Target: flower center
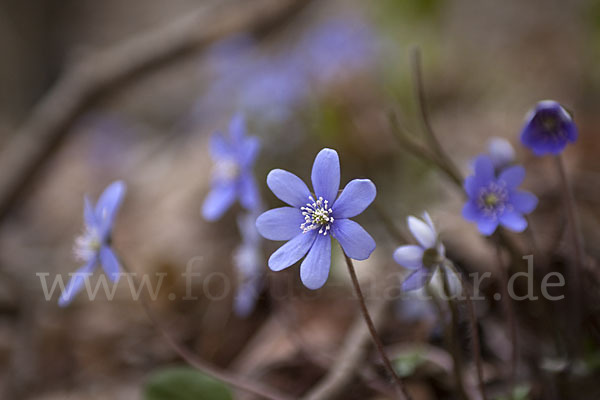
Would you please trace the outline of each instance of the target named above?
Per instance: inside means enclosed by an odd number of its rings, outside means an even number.
[[[238,163],[231,159],[224,159],[217,162],[214,167],[214,174],[217,179],[231,181],[238,177],[240,170]]]
[[[313,197],[309,196],[309,202],[303,207],[301,207],[302,214],[306,221],[300,225],[300,229],[302,229],[304,233],[319,228],[319,234],[327,235],[327,234],[330,229],[334,219],[331,215],[333,211],[329,206],[328,201],[320,197],[315,201]]]
[[[422,259],[422,262],[425,267],[430,268],[439,265],[443,260],[443,258],[436,248],[429,248],[424,251]]]
[[[551,114],[549,113],[539,114],[539,119],[538,123],[542,130],[544,138],[549,141],[558,141],[564,139],[565,133],[561,125],[561,121],[557,115]]]
[[[75,244],[73,250],[75,257],[79,260],[84,261],[88,261],[97,254],[101,247],[101,242],[100,237],[97,230],[87,227],[84,233],[75,240]]]
[[[502,213],[507,209],[511,207],[508,203],[508,191],[504,185],[493,182],[489,185],[481,189],[477,201],[479,207],[487,216],[496,216]]]

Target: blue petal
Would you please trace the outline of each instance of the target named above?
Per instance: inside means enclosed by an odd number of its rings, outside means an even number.
[[[86,225],[86,226],[95,228],[99,229],[99,224],[96,217],[95,211],[88,197],[86,195],[84,198],[84,221]]]
[[[322,197],[331,204],[335,201],[338,193],[340,182],[340,166],[338,154],[335,150],[325,148],[318,153],[315,159],[312,169],[311,178],[314,190],[317,197]]]
[[[499,222],[497,219],[489,218],[480,218],[477,222],[477,226],[480,233],[486,236],[490,235],[497,229]]]
[[[404,281],[401,286],[404,291],[410,291],[418,289],[423,287],[428,281],[431,277],[429,271],[425,268],[419,268],[408,276]]]
[[[520,213],[513,211],[503,213],[500,217],[500,223],[505,227],[515,232],[523,232],[527,226],[527,221]]]
[[[87,264],[72,274],[72,278],[68,283],[65,289],[61,295],[58,301],[59,307],[64,307],[70,304],[74,298],[77,293],[80,292],[83,287],[86,278],[90,277],[97,262],[97,257],[92,257]]]
[[[424,251],[422,247],[415,245],[406,245],[397,248],[393,255],[394,260],[399,264],[404,267],[408,269],[415,269],[419,268],[423,266],[422,262],[423,258]]]
[[[126,186],[124,182],[120,181],[116,181],[109,185],[104,191],[97,202],[95,211],[97,220],[100,224],[100,229],[101,237],[104,238],[110,233],[115,217],[120,206],[126,191]]]
[[[495,175],[493,163],[490,157],[486,155],[480,155],[475,159],[474,164],[475,175],[478,183],[478,185],[483,185],[494,179]]]
[[[280,271],[294,264],[303,257],[304,257],[313,244],[317,235],[317,230],[312,230],[306,233],[301,233],[286,243],[272,254],[268,261],[269,268],[274,271]]]
[[[507,187],[510,189],[518,187],[523,181],[525,177],[525,169],[521,166],[513,166],[503,170],[499,176],[498,180],[505,182]]]
[[[373,238],[357,223],[348,219],[336,219],[332,225],[332,234],[338,241],[342,247],[346,255],[351,258],[357,260],[366,260],[376,248],[376,244]]]
[[[114,282],[118,280],[120,273],[120,265],[118,260],[112,249],[108,246],[103,246],[100,250],[100,261],[104,271],[110,280]]]
[[[348,183],[337,200],[335,202],[332,208],[334,218],[351,218],[363,212],[373,201],[376,195],[376,189],[374,184],[368,179],[355,179]]]
[[[523,213],[531,213],[536,207],[538,203],[537,197],[531,193],[523,191],[513,191],[510,195],[510,203],[512,204],[516,211]]]
[[[251,211],[255,211],[261,208],[261,203],[257,185],[254,178],[251,174],[247,173],[241,176],[239,182],[239,196],[240,204],[246,209]]]
[[[214,221],[220,218],[231,205],[234,202],[236,195],[235,185],[230,182],[224,182],[216,184],[206,198],[204,202],[202,212],[205,219],[209,221]]]
[[[214,160],[224,159],[225,158],[229,159],[233,157],[234,151],[231,145],[225,138],[221,133],[217,132],[211,135],[209,145],[211,155]]]
[[[473,222],[477,222],[482,216],[481,211],[477,205],[474,200],[469,200],[463,207],[462,212],[462,216],[468,221]]]
[[[299,209],[291,207],[282,207],[267,211],[259,216],[256,222],[256,226],[260,234],[267,239],[272,240],[289,240],[302,233],[300,226],[305,221]]]
[[[305,206],[309,202],[310,192],[305,183],[297,176],[287,171],[280,169],[275,169],[270,172],[267,177],[267,184],[276,197],[288,204],[298,208]]]
[[[303,284],[308,288],[312,290],[321,288],[327,280],[329,274],[331,261],[331,240],[329,236],[318,234],[316,239],[313,245],[310,249],[307,256],[302,263],[300,267],[300,274]]]
[[[464,188],[469,197],[473,198],[477,196],[480,188],[480,186],[476,176],[472,175],[466,178],[464,184]]]
[[[260,148],[260,141],[255,137],[250,137],[245,140],[241,149],[240,150],[240,164],[246,168],[252,166],[259,152]]]
[[[229,133],[235,144],[236,143],[240,143],[244,137],[246,133],[246,127],[245,118],[242,113],[236,113],[232,118],[229,125]]]

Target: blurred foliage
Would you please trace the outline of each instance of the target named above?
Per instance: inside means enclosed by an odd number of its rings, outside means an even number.
[[[157,371],[149,377],[144,390],[143,400],[198,400],[202,399],[219,400],[232,400],[233,398],[229,388],[222,383],[211,378],[191,368],[179,367],[175,367]]]
[[[413,374],[415,371],[425,360],[422,356],[420,351],[414,351],[399,357],[394,360],[394,366],[396,371],[400,377],[407,377]]]

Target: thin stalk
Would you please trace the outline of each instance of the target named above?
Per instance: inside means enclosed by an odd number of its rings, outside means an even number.
[[[178,355],[182,359],[192,367],[213,378],[238,389],[262,398],[270,400],[291,400],[291,398],[273,389],[230,373],[211,366],[199,358],[172,338],[165,326],[152,310],[147,301],[144,297],[140,297],[141,303],[145,313],[155,328],[163,337],[165,341]],[[121,264],[122,268],[134,279],[135,277],[122,261]]]
[[[496,242],[496,251],[498,270],[500,275],[502,288],[502,300],[507,320],[509,335],[512,347],[511,350],[511,377],[512,385],[515,386],[518,366],[518,342],[516,316],[508,291],[508,272],[504,265],[502,258],[502,250],[500,244]]]
[[[581,313],[583,302],[584,287],[581,277],[585,271],[583,263],[585,258],[584,242],[576,209],[574,194],[570,184],[562,156],[560,154],[555,157],[558,170],[559,170],[560,178],[565,205],[567,212],[567,217],[571,231],[574,250],[574,255],[575,269],[571,269],[570,275],[574,283],[571,293],[573,299],[573,303],[571,316],[573,325],[572,328],[574,332],[574,346],[577,350],[578,344],[578,333],[582,320]]]
[[[420,49],[417,47],[413,49],[412,57],[413,65],[413,78],[419,110],[424,128],[425,134],[429,144],[445,166],[445,169],[451,171],[451,175],[456,182],[460,185],[462,185],[463,179],[458,169],[444,151],[432,128],[427,108],[427,103],[426,99],[422,74],[422,66]]]
[[[459,336],[458,338],[459,315],[457,306],[453,299],[447,275],[443,268],[441,268],[444,294],[448,303],[451,315],[451,320],[449,330],[448,328],[449,335],[448,339],[450,343],[454,369],[455,384],[460,396],[464,400],[470,400],[464,387],[463,366],[462,357],[460,353]]]
[[[355,291],[359,301],[361,311],[374,343],[386,369],[394,381],[399,390],[400,398],[404,400],[411,400],[411,398],[407,392],[401,380],[395,371],[389,359],[385,353],[383,344],[377,332],[374,324],[367,308],[363,294],[351,259],[344,253],[346,263],[353,285]]]

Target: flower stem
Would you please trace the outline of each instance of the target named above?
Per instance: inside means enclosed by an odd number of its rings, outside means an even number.
[[[506,315],[510,341],[512,346],[511,353],[511,379],[513,387],[516,383],[516,379],[518,366],[518,341],[516,317],[512,302],[508,292],[508,274],[507,267],[505,267],[502,257],[502,249],[499,243],[496,243],[496,251],[498,268],[500,276],[502,288],[502,298],[504,309]]]
[[[460,396],[463,400],[469,400],[469,399],[464,386],[462,357],[460,353],[460,347],[457,333],[459,322],[457,306],[452,297],[452,295],[447,274],[443,267],[441,268],[444,294],[448,303],[451,315],[451,321],[447,330],[448,334],[448,345],[450,348],[453,361],[455,382],[458,391]]]
[[[266,387],[258,383],[249,381],[243,378],[211,366],[199,358],[172,338],[164,324],[160,320],[152,310],[147,301],[144,297],[139,297],[145,313],[157,331],[161,334],[168,345],[187,363],[192,367],[213,378],[238,389],[268,400],[291,400],[291,398],[271,388]],[[135,277],[122,261],[121,264],[122,268],[133,278]]]
[[[400,398],[406,400],[411,400],[411,398],[407,392],[401,380],[396,373],[389,359],[385,353],[383,344],[377,332],[366,305],[364,297],[351,259],[344,253],[344,255],[350,276],[359,301],[361,311],[370,333],[386,369],[393,379],[399,390]]]

